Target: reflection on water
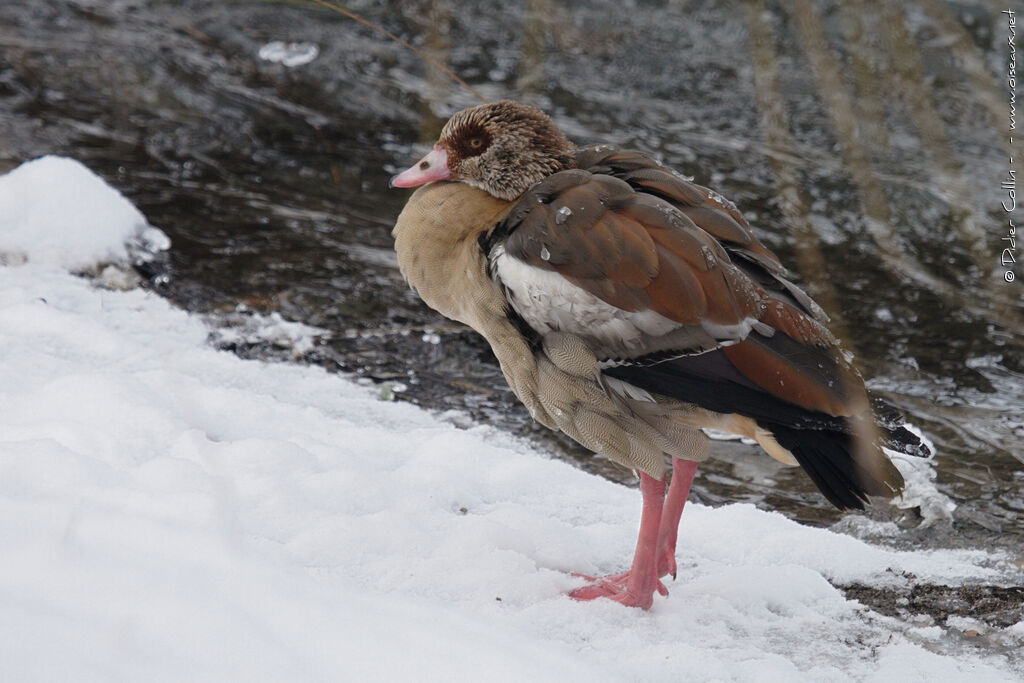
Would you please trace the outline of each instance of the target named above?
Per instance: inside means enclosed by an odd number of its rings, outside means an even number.
[[[875,390],[904,408],[939,446],[939,486],[959,503],[953,536],[944,530],[907,532],[917,543],[1005,543],[1020,548],[1024,538],[1024,288],[1003,282],[997,260],[1007,215],[1000,208],[1009,155],[1004,67],[1005,21],[989,3],[919,0],[909,3],[832,2],[825,0],[701,2],[572,3],[540,0],[504,5],[438,1],[352,7],[446,63],[489,98],[513,97],[540,105],[579,143],[603,140],[645,149],[732,198],[830,314]],[[387,190],[387,177],[416,157],[451,112],[475,103],[474,97],[394,44],[339,16],[290,3],[116,2],[41,3],[17,0],[0,6],[0,170],[48,151],[76,156],[107,177],[174,239],[167,295],[193,311],[234,311],[239,305],[336,331],[331,342],[306,355],[307,359],[382,382],[403,382],[408,400],[500,424],[580,460],[580,466],[622,479],[629,477],[531,425],[508,391],[484,342],[424,308],[399,280],[388,233],[407,193]],[[722,459],[703,468],[694,495],[708,502],[748,500],[815,524],[838,520],[800,472],[780,468],[745,445],[716,444]],[[258,56],[272,42],[304,45],[303,59],[289,67]]]

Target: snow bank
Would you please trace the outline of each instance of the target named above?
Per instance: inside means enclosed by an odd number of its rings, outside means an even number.
[[[563,594],[580,583],[570,573],[620,571],[630,560],[640,505],[639,494],[530,452],[511,438],[488,428],[457,429],[409,405],[376,401],[369,391],[319,369],[246,361],[207,346],[208,327],[148,291],[106,291],[65,272],[35,264],[43,250],[24,237],[27,265],[0,269],[0,543],[0,679],[13,681],[348,680],[488,681],[871,680],[1015,680],[1023,671],[1004,654],[954,650],[934,628],[919,627],[875,614],[847,599],[828,582],[892,583],[908,572],[940,584],[999,579],[999,564],[985,552],[895,552],[739,504],[715,509],[692,504],[682,518],[678,579],[647,613],[604,601],[577,604]],[[86,245],[91,259],[109,259],[129,231],[104,228],[101,216],[121,198],[83,196],[99,213],[79,216],[97,238]],[[10,201],[12,176],[21,201],[48,193],[58,176],[18,172],[0,179],[0,196]],[[58,243],[43,228],[74,231],[73,223],[39,221],[24,229],[45,244]],[[87,268],[89,259],[66,252],[59,262]],[[1024,641],[1024,628],[1003,633],[1015,646]],[[46,215],[33,207],[15,207],[26,217]]]
[[[103,263],[129,260],[129,246],[156,249],[167,249],[170,243],[162,233],[149,227],[144,216],[124,197],[78,161],[61,157],[47,156],[24,164],[2,177],[0,184],[0,264],[20,263],[27,260],[33,263],[58,266],[71,270],[81,270]]]

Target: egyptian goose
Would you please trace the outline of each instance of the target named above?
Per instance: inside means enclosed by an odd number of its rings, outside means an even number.
[[[668,594],[660,578],[676,572],[675,549],[678,524],[698,463],[708,457],[707,427],[755,439],[771,457],[791,465],[801,465],[828,499],[841,509],[862,508],[870,496],[894,496],[902,491],[902,476],[878,447],[881,442],[915,454],[927,454],[919,438],[894,423],[876,424],[861,378],[825,325],[826,315],[788,276],[777,257],[758,240],[732,203],[642,153],[606,144],[575,148],[542,110],[505,100],[461,111],[448,120],[430,154],[391,181],[398,188],[418,187],[398,217],[393,233],[401,272],[426,303],[445,316],[469,325],[488,340],[512,390],[539,423],[566,433],[582,445],[640,473],[643,509],[633,565],[626,573],[593,579],[569,595],[582,601],[605,596],[629,606],[651,607],[654,592]],[[672,458],[672,475],[666,496],[667,459]]]

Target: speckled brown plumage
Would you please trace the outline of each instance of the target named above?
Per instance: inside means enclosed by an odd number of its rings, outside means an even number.
[[[437,144],[448,152],[450,169],[468,184],[485,189],[492,196],[508,200],[516,199],[532,184],[551,174],[573,166],[574,147],[544,113],[539,109],[509,101],[503,101],[464,110],[452,117],[443,128]],[[481,147],[474,147],[470,144],[476,137],[481,139]]]

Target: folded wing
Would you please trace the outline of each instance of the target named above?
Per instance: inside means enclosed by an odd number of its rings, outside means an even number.
[[[831,501],[841,507],[861,507],[868,495],[892,495],[900,490],[903,480],[876,446],[860,447],[857,437],[872,422],[863,383],[826,327],[824,312],[788,278],[777,258],[760,243],[732,204],[642,154],[604,145],[578,150],[578,169],[559,172],[532,187],[502,221],[481,238],[492,276],[500,283],[519,323],[542,339],[553,334],[570,334],[582,339],[600,362],[603,383],[609,391],[644,392],[684,402],[721,415],[739,415],[752,420],[777,444],[799,462]]]

